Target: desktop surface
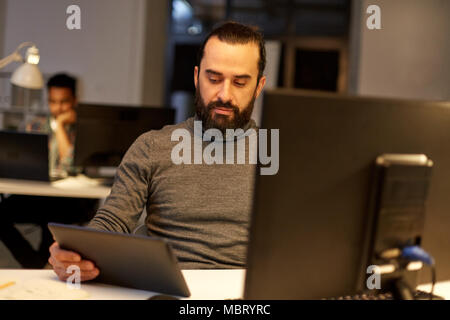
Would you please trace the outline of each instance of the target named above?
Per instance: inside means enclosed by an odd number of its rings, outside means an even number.
[[[146,300],[159,293],[149,291],[139,290],[109,285],[91,282],[82,283],[80,289],[84,291],[77,295],[70,294],[65,287],[65,283],[59,280],[53,270],[0,269],[0,284],[13,282],[21,286],[22,288],[34,290],[34,294],[26,296],[30,299],[39,299],[45,295],[49,299],[69,299],[73,298],[78,299],[101,300]],[[245,270],[241,269],[233,269],[231,270],[182,270],[182,273],[187,283],[191,293],[189,298],[177,297],[181,299],[198,300],[213,300],[238,299],[242,297],[245,274]],[[20,297],[19,286],[14,293],[16,297]],[[0,288],[0,299],[2,299],[2,291]],[[44,284],[42,288],[36,286]],[[47,289],[44,287],[47,283]]]
[[[244,281],[246,274],[246,270],[240,269],[221,270],[181,270],[191,292],[191,296],[185,300],[217,300],[238,299],[242,298],[244,285]],[[27,297],[30,299],[42,299],[44,296],[39,297],[39,288],[36,288],[35,284],[45,284],[49,285],[47,289],[41,288],[45,293],[48,299],[64,299],[64,295],[54,295],[60,293],[61,285],[65,286],[65,283],[59,280],[53,270],[0,269],[0,285],[12,281],[33,288],[37,291],[34,295]],[[81,288],[85,293],[74,297],[91,300],[146,300],[158,293],[89,282],[81,283]],[[450,281],[437,283],[435,289],[435,294],[443,297],[447,300],[450,300]],[[431,286],[426,284],[418,287],[417,289],[428,292]],[[0,288],[0,299],[2,294]],[[16,292],[16,296],[20,294]]]
[[[6,179],[0,178],[0,193],[9,194],[42,196],[61,197],[84,198],[102,199],[105,198],[109,195],[111,188],[102,184],[99,180],[89,178],[83,175],[79,175],[74,177],[69,177],[56,181],[51,182],[16,179]]]

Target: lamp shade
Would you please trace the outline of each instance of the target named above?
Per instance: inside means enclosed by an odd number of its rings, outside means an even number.
[[[11,79],[11,83],[17,86],[29,89],[40,89],[44,87],[44,82],[42,74],[36,64],[24,63],[16,69],[12,75]]]

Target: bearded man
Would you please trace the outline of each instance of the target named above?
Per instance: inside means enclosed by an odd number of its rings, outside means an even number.
[[[205,40],[199,52],[198,64],[194,70],[196,115],[177,125],[167,126],[160,130],[146,133],[139,137],[126,153],[118,170],[111,193],[90,223],[88,227],[115,232],[132,233],[145,207],[147,213],[146,222],[147,234],[166,239],[172,246],[182,269],[241,268],[245,266],[250,214],[252,206],[254,177],[256,166],[250,163],[220,164],[175,164],[170,157],[175,143],[171,138],[174,130],[186,130],[193,136],[192,140],[199,139],[203,145],[214,143],[228,144],[240,139],[249,139],[244,133],[227,137],[227,129],[244,129],[237,131],[245,132],[249,129],[256,129],[255,123],[251,118],[254,102],[263,89],[266,79],[263,74],[266,61],[263,37],[256,29],[234,22],[227,22],[211,32]],[[64,280],[69,276],[65,269],[72,264],[80,267],[82,281],[94,279],[100,273],[92,261],[82,260],[78,253],[64,250],[55,243],[50,248],[51,256],[49,260],[60,279]],[[194,131],[195,121],[201,121],[203,132],[210,129],[220,130],[225,136],[223,140],[206,141]]]

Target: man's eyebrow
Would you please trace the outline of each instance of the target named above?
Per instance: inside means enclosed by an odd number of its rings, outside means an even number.
[[[223,74],[219,72],[209,69],[208,69],[204,71],[207,72],[205,73],[216,75],[218,76],[222,76]]]
[[[219,76],[223,76],[223,74],[219,72],[215,71],[211,69],[206,69],[208,70],[205,70],[206,73]],[[251,77],[250,75],[246,74],[241,74],[243,75],[238,75],[234,76],[234,78],[241,79],[250,79]]]
[[[235,78],[240,79],[250,79],[251,77],[251,76],[247,74],[242,74],[244,75],[236,75]]]

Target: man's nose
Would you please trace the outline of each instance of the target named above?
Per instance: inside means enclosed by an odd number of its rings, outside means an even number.
[[[232,98],[231,86],[229,81],[223,81],[222,85],[218,94],[218,98],[224,103],[231,102]]]

